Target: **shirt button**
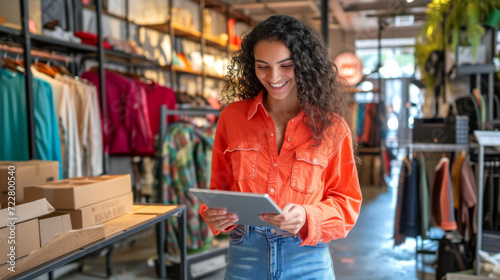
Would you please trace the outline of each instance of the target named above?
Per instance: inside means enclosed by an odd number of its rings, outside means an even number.
[[[271,136],[274,136],[273,132],[272,134],[271,132]]]
[[[291,121],[293,124],[294,120],[294,119],[292,119]]]
[[[273,167],[276,167],[278,165],[275,163],[274,162]]]
[[[286,139],[289,141],[292,139],[290,138]]]
[[[276,229],[271,229],[271,233],[274,234],[277,232]]]
[[[320,239],[320,242],[323,242],[323,239]]]
[[[315,157],[313,160],[314,163],[317,163],[317,159]]]
[[[270,193],[274,193],[274,189],[269,190],[272,192]]]

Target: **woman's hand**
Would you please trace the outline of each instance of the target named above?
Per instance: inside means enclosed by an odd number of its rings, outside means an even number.
[[[296,204],[286,204],[283,209],[283,214],[263,214],[259,216],[260,219],[273,225],[278,229],[289,232],[296,235],[305,223],[307,218],[305,208],[300,205]]]
[[[207,208],[205,212],[205,220],[215,229],[219,231],[221,231],[235,224],[238,220],[238,218],[236,214],[232,213],[227,213],[226,209]]]

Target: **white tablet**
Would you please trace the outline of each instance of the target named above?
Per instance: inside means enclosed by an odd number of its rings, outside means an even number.
[[[258,226],[265,227],[272,227],[274,226],[259,219],[259,215],[268,213],[275,214],[282,214],[282,211],[269,196],[268,194],[262,194],[241,192],[191,188],[189,191],[195,195],[198,199],[210,208],[220,208],[227,209],[227,213],[234,213],[238,215],[239,219],[237,224]]]

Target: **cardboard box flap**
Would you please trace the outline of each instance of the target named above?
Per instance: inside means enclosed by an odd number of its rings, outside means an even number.
[[[41,248],[32,252],[27,256],[16,263],[15,272],[8,271],[9,264],[2,266],[0,273],[0,279],[5,279],[13,276],[51,260],[77,249],[78,249],[98,240],[104,238],[104,226],[96,226],[79,230],[74,230],[69,232],[57,234],[55,237]]]
[[[31,219],[51,213],[55,210],[49,202],[44,198],[31,202],[20,204],[13,207],[8,207],[0,210],[0,228],[5,227],[11,221],[18,223]]]

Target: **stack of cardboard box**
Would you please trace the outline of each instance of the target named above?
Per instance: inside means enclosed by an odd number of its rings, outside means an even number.
[[[24,187],[37,185],[59,180],[59,165],[57,161],[29,160],[31,161],[0,161],[0,202],[5,209],[7,206],[7,199],[8,187],[9,177],[13,177],[9,173],[9,167],[14,167],[13,173],[15,178],[16,205],[24,202]]]
[[[71,230],[71,224],[68,225],[69,221],[69,216],[67,215],[66,224],[59,223],[65,218],[57,217],[52,217],[43,216],[54,211],[54,209],[44,198],[33,202],[17,205],[16,207],[4,208],[0,210],[0,242],[3,246],[0,246],[0,264],[5,264],[10,260],[16,260],[29,254],[30,252],[40,248],[43,244],[41,242],[40,235],[44,236],[44,242],[47,238],[51,238],[60,230],[67,231]]]
[[[24,190],[25,201],[32,201],[42,198],[46,198],[53,207],[57,210],[56,213],[66,213],[70,215],[73,228],[78,229],[90,227],[131,212],[133,207],[133,198],[130,175],[105,175],[97,177],[76,177],[35,186],[26,187]]]

